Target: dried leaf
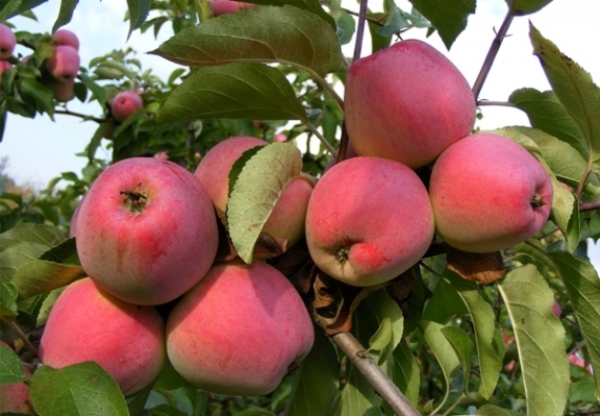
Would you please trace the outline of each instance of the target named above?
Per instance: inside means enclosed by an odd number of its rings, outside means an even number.
[[[500,279],[505,275],[506,269],[500,252],[486,253],[472,253],[466,252],[447,246],[447,255],[448,269],[456,273],[466,280],[473,281],[480,283],[487,284],[494,282]]]

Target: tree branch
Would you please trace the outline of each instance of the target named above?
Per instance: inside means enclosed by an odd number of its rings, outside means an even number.
[[[400,416],[420,416],[420,413],[416,411],[410,403],[398,388],[381,369],[351,333],[347,332],[343,332],[332,336],[332,340],[336,343],[350,360],[365,377],[374,389],[390,406],[395,413]]]
[[[361,0],[360,3],[359,13],[356,34],[356,40],[353,57],[353,62],[355,62],[360,58],[361,54],[366,18],[368,4],[368,0]]]

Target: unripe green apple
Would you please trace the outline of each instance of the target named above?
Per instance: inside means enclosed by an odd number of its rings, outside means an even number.
[[[438,234],[449,245],[464,251],[482,253],[503,250],[528,239],[538,233],[549,219],[552,203],[553,189],[549,175],[540,163],[525,149],[510,139],[495,134],[479,133],[465,138],[455,143],[445,150],[433,166],[429,189]]]
[[[54,368],[59,368],[87,361],[94,361],[116,380],[125,396],[134,393],[151,383],[158,376],[166,361],[165,346],[164,322],[154,307],[129,304],[116,298],[97,287],[91,279],[85,278],[71,283],[59,296],[50,313],[40,342],[39,355],[42,363]]]
[[[11,57],[13,52],[16,45],[16,37],[11,29],[7,25],[0,24],[0,59],[5,60]]]
[[[106,168],[93,183],[81,204],[77,219],[76,240],[77,250],[83,269],[103,289],[125,301],[136,304],[153,305],[165,303],[175,299],[196,284],[210,268],[217,252],[218,242],[217,224],[212,203],[203,186],[193,174],[173,162],[152,158],[137,157],[122,160]]]
[[[133,112],[142,108],[143,108],[143,101],[141,97],[136,93],[132,91],[122,91],[115,96],[111,103],[111,114],[117,121],[122,122],[126,120]]]
[[[55,79],[62,82],[68,82],[73,81],[79,71],[80,59],[78,51],[71,46],[65,45],[59,45],[54,47],[54,52],[52,57],[46,60],[44,64],[46,68]]]
[[[72,47],[77,50],[79,50],[80,43],[78,38],[76,34],[70,30],[64,29],[58,29],[52,36],[52,40],[55,45],[67,45]]]
[[[318,268],[334,278],[351,285],[363,287],[376,285],[391,280],[417,263],[425,253],[433,239],[434,229],[434,219],[426,188],[414,171],[402,164],[392,160],[367,156],[357,156],[336,164],[327,171],[317,183],[310,198],[306,219],[306,238],[311,257]]]
[[[264,395],[274,390],[286,374],[290,365],[301,360],[309,353],[314,341],[314,330],[310,316],[297,291],[287,278],[276,269],[266,263],[256,260],[249,266],[240,261],[219,264],[213,267],[203,279],[178,302],[167,320],[167,354],[176,371],[185,379],[195,386],[210,392],[232,395]]]
[[[350,142],[359,155],[376,156],[396,160],[414,169],[430,163],[450,144],[466,136],[471,132],[476,116],[475,98],[465,78],[453,64],[441,53],[426,43],[419,40],[405,40],[358,60],[352,64],[347,76],[345,90],[345,120]]]

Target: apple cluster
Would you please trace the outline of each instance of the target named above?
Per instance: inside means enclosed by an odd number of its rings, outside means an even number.
[[[475,98],[465,78],[447,58],[427,43],[417,40],[406,40],[352,63],[347,76],[345,94],[346,123],[350,148],[356,155],[329,168],[316,185],[309,203],[306,220],[306,239],[312,259],[319,268],[334,278],[351,285],[364,287],[384,283],[406,271],[422,258],[436,235],[450,246],[466,252],[485,253],[504,250],[537,234],[549,219],[553,193],[550,176],[538,160],[517,143],[508,138],[488,133],[472,134],[476,113]],[[429,180],[423,182],[416,172],[428,172]]]
[[[247,264],[238,259],[220,260],[216,258],[220,241],[218,213],[222,213],[227,196],[229,170],[237,158],[248,148],[267,145],[263,140],[247,137],[234,137],[215,146],[202,160],[195,174],[172,162],[157,158],[129,158],[110,165],[94,182],[73,216],[71,234],[75,236],[78,255],[88,277],[75,281],[61,293],[51,311],[40,344],[39,353],[42,364],[56,368],[91,360],[96,362],[116,380],[125,396],[134,394],[154,381],[168,360],[179,374],[195,386],[210,392],[235,395],[259,395],[271,392],[287,373],[289,368],[308,354],[314,342],[314,332],[311,318],[296,288],[279,270],[259,259]],[[304,213],[313,184],[300,177],[286,186],[273,214],[273,230],[291,218],[274,237],[295,242],[303,237]],[[305,207],[293,218],[299,204]]]

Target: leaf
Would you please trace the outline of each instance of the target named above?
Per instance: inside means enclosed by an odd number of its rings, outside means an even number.
[[[476,283],[467,281],[461,278],[451,271],[447,270],[444,275],[462,299],[469,312],[475,332],[476,345],[480,370],[480,374],[481,382],[477,393],[489,400],[496,387],[502,366],[502,357],[495,345],[494,337],[494,333],[496,325],[495,316],[492,306],[484,299]]]
[[[76,416],[83,415],[128,416],[127,405],[116,381],[95,362],[87,362],[69,366],[60,369],[54,369],[48,366],[44,366],[35,371],[31,379],[31,395],[34,408],[36,412],[45,416]]]
[[[534,52],[539,59],[553,90],[565,109],[582,131],[591,160],[598,168],[600,156],[600,90],[593,82],[591,76],[570,58],[560,52],[554,44],[543,37],[534,26],[530,23],[530,37],[534,48]]]
[[[140,27],[147,19],[150,8],[150,0],[127,0],[129,14],[130,26],[128,35],[127,40],[131,36],[132,32]]]
[[[392,379],[401,391],[413,406],[417,407],[419,400],[419,392],[421,379],[419,366],[406,341],[403,339],[393,352],[393,369],[391,370],[388,368],[384,370],[388,375],[392,373]]]
[[[505,0],[507,4],[516,16],[521,16],[531,14],[540,10],[551,2],[553,0]]]
[[[308,11],[315,14],[325,21],[330,24],[333,30],[336,30],[336,23],[332,16],[323,10],[319,1],[317,0],[251,0],[250,3],[258,4],[263,5],[271,5],[282,6],[287,5],[294,6],[301,9]]]
[[[253,157],[246,162],[236,181],[232,185],[226,210],[227,225],[233,245],[241,258],[247,263],[251,263],[256,242],[278,199],[288,182],[300,173],[302,166],[302,155],[295,145],[287,143],[273,143],[266,146],[260,147]]]
[[[454,248],[450,246],[446,246],[447,254],[447,267],[464,279],[484,284],[490,284],[502,278],[506,271],[501,253],[500,252],[482,253],[475,253],[467,252]]]
[[[351,416],[362,415],[371,408],[380,405],[382,401],[381,397],[375,393],[374,389],[363,375],[358,371],[354,365],[349,364],[349,371],[346,380],[346,384],[342,391],[341,395],[332,414],[335,416]]]
[[[465,331],[458,327],[449,326],[441,329],[443,334],[451,344],[459,359],[463,374],[463,389],[466,393],[468,391],[468,387],[470,375],[472,358],[475,352],[475,346],[473,342],[469,337]]]
[[[0,234],[0,277],[0,281],[6,282],[11,280],[18,268],[37,259],[41,255],[49,249],[64,240],[63,235],[57,227],[34,224],[23,223],[17,225],[4,233]]]
[[[565,109],[553,91],[549,91],[541,92],[532,88],[524,88],[513,92],[509,98],[509,102],[515,105],[526,113],[532,127],[543,131],[555,137],[571,146],[581,155],[584,160],[587,159],[588,154],[584,137],[582,131]]]
[[[14,285],[4,282],[0,282],[0,318],[5,319],[12,320],[18,316],[18,308],[16,300],[18,296],[18,292]]]
[[[569,374],[568,363],[564,345],[565,332],[561,322],[550,312],[554,301],[553,294],[546,281],[532,264],[511,271],[498,286],[511,320],[523,375],[528,415],[563,414],[567,402]]]
[[[466,27],[469,14],[474,14],[476,7],[476,0],[459,0],[451,2],[444,0],[409,0],[413,5],[421,14],[427,18],[438,31],[447,49],[449,50],[457,37]]]
[[[213,66],[239,62],[280,63],[297,67],[321,76],[333,72],[337,72],[342,66],[340,47],[337,36],[332,27],[313,13],[288,5],[282,7],[272,6],[263,6],[221,16],[215,19],[211,19],[197,26],[183,30],[163,44],[156,50],[151,52],[174,62],[191,66]]]
[[[335,350],[329,339],[320,328],[315,328],[315,342],[308,356],[304,358],[295,377],[291,394],[284,413],[288,416],[303,416],[307,415],[322,416],[329,416],[335,399],[338,393],[340,368],[338,358]]]
[[[203,68],[196,71],[172,92],[159,113],[157,123],[177,122],[205,118],[223,118],[232,119],[239,118],[269,120],[285,120],[298,119],[307,122],[306,112],[296,97],[295,92],[281,71],[262,64],[244,63],[237,63],[213,68]]]
[[[56,32],[61,26],[65,25],[70,22],[73,16],[74,11],[78,3],[78,0],[61,0],[61,6],[60,4],[59,14],[54,24],[52,29],[52,33]]]
[[[85,271],[79,266],[72,266],[44,260],[37,260],[19,268],[11,282],[17,289],[19,293],[19,301],[33,296],[49,292],[66,285],[78,279],[86,276]]]
[[[10,18],[34,8],[48,1],[46,0],[9,0],[0,2],[0,5],[2,5],[0,12],[0,23]]]
[[[9,347],[0,343],[0,386],[7,384],[17,383],[25,380],[23,369],[23,365],[18,355]]]
[[[469,313],[458,293],[451,285],[444,280],[440,280],[433,291],[433,295],[426,304],[422,319],[439,323],[444,325],[450,321],[455,315],[465,315]]]
[[[581,259],[570,253],[558,251],[547,254],[549,258],[553,263],[562,279],[574,310],[592,363],[595,369],[600,369],[600,279],[596,270],[589,261]],[[595,371],[594,376],[596,387],[596,397],[600,397],[600,371]]]
[[[476,415],[485,416],[513,416],[524,415],[524,414],[503,409],[497,406],[490,404],[486,404],[478,409]]]
[[[106,94],[106,90],[86,74],[84,73],[78,73],[78,77],[87,88],[91,91],[93,95],[91,98],[94,99],[94,98],[103,106],[107,99]]]

